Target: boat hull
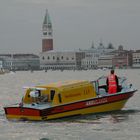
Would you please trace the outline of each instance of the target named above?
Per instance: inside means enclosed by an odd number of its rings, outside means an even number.
[[[135,91],[131,91],[131,92],[119,94],[115,94],[107,96],[95,98],[87,100],[80,101],[72,103],[66,104],[59,106],[52,107],[48,108],[40,109],[36,107],[31,108],[15,106],[16,107],[4,107],[6,116],[8,119],[13,119],[32,120],[46,120],[59,118],[77,115],[80,115],[94,113],[108,112],[110,111],[121,110],[124,106],[128,99],[132,96]]]

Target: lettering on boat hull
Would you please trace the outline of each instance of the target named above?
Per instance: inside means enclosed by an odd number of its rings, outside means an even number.
[[[108,102],[107,98],[102,98],[104,99],[100,99],[88,101],[86,102],[86,106],[96,105],[106,103]]]

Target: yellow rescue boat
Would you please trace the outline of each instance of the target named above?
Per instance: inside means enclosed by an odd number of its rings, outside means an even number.
[[[123,108],[126,102],[137,90],[132,87],[132,85],[126,85],[125,83],[126,79],[124,78],[119,78],[119,83],[120,87],[117,93],[113,94],[108,94],[107,91],[107,87],[104,82],[105,78],[106,77],[102,77],[94,81],[76,80],[60,82],[45,85],[32,87],[27,87],[26,92],[20,103],[9,106],[4,107],[5,113],[7,119],[31,120],[46,120],[59,118],[77,115],[80,115],[92,113],[98,113],[119,110]]]

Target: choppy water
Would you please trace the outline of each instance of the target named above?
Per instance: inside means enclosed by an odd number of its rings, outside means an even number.
[[[38,84],[43,84],[57,81],[62,80],[77,79],[81,79],[94,80],[99,77],[108,73],[108,71],[97,70],[85,71],[48,71],[46,74],[44,71],[32,72],[34,73],[28,72],[19,72],[2,75],[0,75],[0,140],[60,140],[140,140],[140,80],[140,69],[135,70],[130,69],[126,70],[116,70],[117,75],[122,76],[126,76],[129,80],[139,91],[128,101],[123,110],[111,113],[102,114],[94,115],[95,114],[90,115],[80,116],[55,120],[48,121],[44,122],[18,121],[9,121],[5,118],[3,108],[4,105],[16,103],[20,101],[24,91],[22,88],[24,86],[32,86]]]

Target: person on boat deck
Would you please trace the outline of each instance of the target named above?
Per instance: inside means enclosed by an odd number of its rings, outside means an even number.
[[[118,77],[114,74],[114,70],[113,69],[110,71],[110,75],[107,77],[106,84],[107,82],[108,93],[111,94],[116,93],[118,88]]]

